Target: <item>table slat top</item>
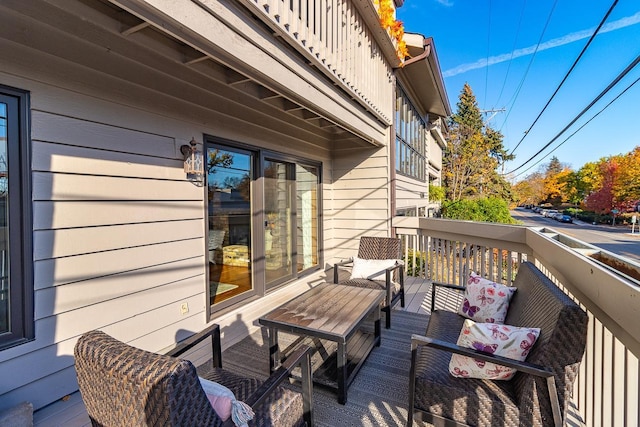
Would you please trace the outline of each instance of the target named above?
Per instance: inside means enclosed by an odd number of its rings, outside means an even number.
[[[265,326],[297,328],[302,331],[308,331],[312,335],[317,332],[345,339],[368,313],[377,305],[381,303],[384,297],[384,291],[380,290],[325,283],[315,287],[282,305],[259,319],[259,323]]]

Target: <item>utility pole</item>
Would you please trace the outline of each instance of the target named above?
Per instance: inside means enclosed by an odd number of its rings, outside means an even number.
[[[490,116],[485,119],[485,127],[487,123],[494,118],[497,113],[506,111],[506,108],[502,107],[504,108],[496,109],[480,110],[479,109],[480,113],[485,114],[492,113]]]
[[[479,110],[481,114],[487,114],[491,113],[491,115],[484,120],[484,126],[486,127],[489,122],[495,117],[497,113],[506,111],[506,108],[502,107],[504,108],[497,109]],[[504,162],[502,162],[502,173],[504,176]]]

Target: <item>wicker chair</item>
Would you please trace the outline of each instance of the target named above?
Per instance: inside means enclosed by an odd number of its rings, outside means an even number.
[[[585,350],[588,318],[586,313],[530,262],[520,264],[514,284],[517,288],[510,305],[505,324],[516,326],[541,328],[541,332],[525,363],[460,347],[455,344],[465,319],[454,312],[443,310],[432,311],[425,336],[413,335],[412,340],[412,358],[410,375],[408,425],[412,427],[414,416],[437,425],[456,426],[476,425],[499,426],[562,426],[566,419],[566,412],[579,366]],[[514,368],[518,371],[511,381],[499,381],[452,377],[448,369],[452,352]]]
[[[386,269],[385,274],[385,280],[358,279],[340,280],[339,275],[340,268],[353,263],[353,258],[334,264],[334,283],[338,284],[377,289],[381,289],[386,291],[386,297],[383,303],[382,308],[386,316],[386,329],[390,328],[391,324],[391,309],[400,299],[401,307],[405,307],[404,273],[403,264],[401,260],[401,242],[399,238],[372,237],[365,236],[360,239],[357,257],[363,259],[375,260],[392,259],[397,259],[398,261],[395,266]]]
[[[93,426],[234,426],[230,418],[225,423],[217,416],[199,383],[198,376],[223,384],[234,392],[236,398],[250,405],[256,414],[249,425],[262,426],[312,426],[310,351],[308,347],[301,347],[285,361],[281,367],[264,382],[240,376],[221,368],[220,333],[218,325],[213,325],[200,333],[192,336],[166,355],[160,355],[129,346],[100,331],[91,331],[83,335],[78,341],[75,348],[75,364],[80,391]],[[197,373],[192,363],[177,357],[208,337],[212,339],[213,363]],[[289,375],[293,367],[301,365],[302,379],[302,393],[279,386]]]

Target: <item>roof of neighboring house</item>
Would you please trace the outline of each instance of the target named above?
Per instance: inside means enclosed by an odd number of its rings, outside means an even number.
[[[439,64],[433,39],[417,33],[405,33],[404,40],[407,46],[411,58],[407,59],[403,67],[396,70],[396,74],[402,82],[405,89],[426,113],[444,117],[451,115],[451,109]]]

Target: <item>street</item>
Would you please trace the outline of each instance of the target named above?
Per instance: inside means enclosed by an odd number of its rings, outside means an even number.
[[[562,223],[551,218],[547,218],[529,209],[519,207],[510,211],[513,218],[521,221],[528,226],[542,226],[550,228],[574,238],[601,248],[618,255],[626,257],[635,262],[640,262],[640,231],[637,223],[635,229],[635,234],[631,235],[631,228],[620,226],[594,225],[582,222],[576,219],[574,223]]]

